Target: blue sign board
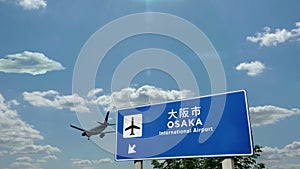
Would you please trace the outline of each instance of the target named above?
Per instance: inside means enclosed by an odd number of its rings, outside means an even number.
[[[229,92],[184,100],[180,100],[157,104],[118,110],[118,117],[116,151],[116,161],[130,160],[153,159],[183,158],[206,157],[244,156],[253,154],[253,148],[246,93],[243,89],[239,91]]]

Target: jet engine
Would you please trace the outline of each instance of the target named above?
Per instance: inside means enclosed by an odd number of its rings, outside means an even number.
[[[103,138],[105,135],[105,133],[102,133],[98,136],[101,138]]]
[[[87,134],[88,133],[84,132],[83,131],[82,136],[87,136]]]

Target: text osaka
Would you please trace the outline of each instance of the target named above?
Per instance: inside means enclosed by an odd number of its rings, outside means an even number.
[[[172,110],[168,112],[169,116],[168,119],[167,126],[169,129],[173,128],[192,127],[201,125],[202,126],[203,124],[201,119],[200,118],[201,111],[200,110],[201,107],[199,106],[195,106],[191,108],[187,107],[183,108],[181,108],[177,111],[173,109],[170,109]]]

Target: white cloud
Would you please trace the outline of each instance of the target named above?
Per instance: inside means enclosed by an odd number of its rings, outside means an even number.
[[[24,161],[31,162],[34,160],[32,158],[27,156],[22,156],[24,157],[20,157],[16,158],[16,161]]]
[[[48,3],[44,0],[17,0],[18,5],[22,7],[27,10],[34,10],[42,8],[46,8],[47,4]]]
[[[19,162],[17,161],[13,163],[9,166],[15,168],[30,169],[42,169],[39,165],[31,162]]]
[[[40,132],[35,129],[30,125],[20,119],[16,110],[14,110],[10,109],[10,105],[5,101],[4,97],[0,94],[0,145],[1,147],[12,148],[16,146],[16,145],[21,146],[27,145],[32,143],[32,140],[42,140],[43,138],[44,137],[40,135]]]
[[[56,99],[54,103],[59,107],[57,108],[70,108],[71,111],[82,112],[89,112],[88,106],[87,108],[85,105],[85,100],[83,98],[76,94],[72,94],[74,95],[60,96],[56,96]]]
[[[96,160],[92,160],[93,164],[107,163],[111,163],[114,161],[112,159],[108,158],[101,158],[103,159]]]
[[[113,161],[112,159],[108,158],[104,158],[96,160],[91,160],[81,159],[75,158],[77,159],[71,159],[73,165],[78,167],[87,168],[99,168],[96,166],[99,166],[99,164],[108,163],[112,163]]]
[[[37,159],[37,162],[40,163],[44,163],[48,161],[49,160],[55,160],[58,158],[54,155],[50,155],[43,157],[39,159]]]
[[[194,95],[188,90],[184,90],[180,91],[176,90],[165,90],[147,85],[145,85],[137,89],[129,87],[112,93],[111,95],[105,95],[95,96],[104,90],[100,89],[94,89],[87,93],[88,97],[85,99],[77,94],[67,95],[60,95],[57,91],[51,90],[45,91],[23,92],[23,96],[24,100],[28,101],[31,105],[39,107],[52,107],[57,109],[61,109],[65,108],[75,112],[80,112],[84,113],[90,111],[87,105],[95,105],[102,106],[106,111],[109,110],[114,111],[118,108],[123,108],[132,106],[143,105],[151,103],[156,103],[189,97]]]
[[[1,72],[10,73],[26,73],[34,75],[44,74],[48,72],[49,71],[57,70],[61,70],[65,69],[60,63],[50,59],[42,53],[25,51],[22,53],[13,54],[5,56],[5,58],[1,59],[0,60],[0,70]]]
[[[87,166],[91,166],[92,165],[92,161],[91,160],[87,160],[75,159],[71,159],[73,165],[82,167]]]
[[[5,159],[9,156],[10,159],[15,156],[17,157],[15,161],[9,167],[26,168],[41,168],[34,158],[36,155],[40,158],[44,158],[46,154],[46,157],[54,154],[52,153],[60,152],[59,148],[48,145],[37,145],[33,142],[43,140],[44,138],[38,130],[34,129],[34,127],[23,121],[19,116],[17,111],[12,109],[11,105],[16,105],[16,101],[5,101],[4,97],[0,93],[0,153],[1,157],[0,159],[0,163],[4,163]]]
[[[160,88],[155,87],[153,86],[145,85],[137,89],[130,87],[122,89],[122,90],[114,92],[110,95],[102,95],[91,101],[91,103],[102,106],[106,107],[106,110],[111,110],[134,106],[136,106],[148,104],[153,104],[167,101],[180,99],[190,97],[194,94],[190,91],[185,89],[180,91],[176,90],[164,90]]]
[[[54,147],[50,145],[46,145],[40,146],[42,145],[36,145],[32,144],[30,145],[20,146],[12,148],[12,151],[9,153],[13,155],[16,154],[42,154],[40,153],[52,154],[57,152],[61,152],[60,151],[57,147]]]
[[[46,8],[47,4],[47,1],[43,0],[0,0],[0,2],[7,2],[14,3],[14,4],[19,6],[26,10],[37,10],[42,8]]]
[[[85,102],[86,102],[83,98],[76,94],[70,95],[61,96],[57,91],[51,90],[47,90],[49,91],[45,91],[41,92],[39,91],[29,92],[23,92],[23,99],[27,101],[34,106],[41,107],[52,107],[57,109],[61,109],[66,108],[72,111],[81,112],[89,112],[89,108],[85,106]]]
[[[25,156],[17,157],[15,160],[10,166],[16,168],[28,168],[33,169],[31,168],[37,169],[41,168],[40,164],[43,163],[49,162],[47,161],[49,160],[53,160],[57,159],[57,157],[53,155],[47,155],[49,156],[45,156],[38,159],[33,159],[33,158],[29,156]]]
[[[97,89],[93,89],[88,92],[87,97],[90,98],[96,97],[97,94],[103,92],[103,89],[99,88],[95,88]]]
[[[280,165],[278,164],[282,163],[286,163],[284,161],[289,159],[296,158],[296,159],[300,157],[300,143],[299,141],[295,141],[290,144],[289,144],[282,148],[278,148],[276,147],[274,148],[266,146],[261,149],[262,151],[260,158],[260,161],[267,164],[267,166],[273,169],[286,168],[292,168],[296,166],[299,166],[299,164]]]
[[[192,97],[194,95],[188,90],[165,90],[147,85],[145,85],[136,89],[131,87],[125,88],[119,91],[114,92],[110,95],[104,95],[96,96],[93,94],[93,97],[87,100],[83,98],[76,94],[70,95],[62,96],[56,91],[51,90],[42,92],[38,91],[31,92],[24,92],[23,95],[24,99],[34,106],[41,107],[52,107],[57,109],[61,109],[65,108],[75,112],[89,112],[88,105],[96,105],[100,106],[107,111],[109,110],[114,111],[117,109],[148,104],[153,104],[172,100],[176,100],[184,98]],[[252,127],[256,127],[266,125],[273,124],[287,117],[300,114],[300,109],[296,108],[292,109],[287,109],[270,105],[266,105],[264,106],[250,107]],[[89,93],[95,93],[95,91],[102,92],[102,89],[92,90]]]
[[[277,164],[271,167],[273,168],[270,169],[299,169],[300,168],[300,164],[285,164],[281,165]]]
[[[245,62],[239,64],[236,68],[236,70],[241,71],[241,70],[245,70],[247,71],[247,75],[252,76],[256,76],[262,73],[266,67],[265,66],[262,62],[258,61],[253,61],[249,63]]]
[[[266,27],[264,28],[265,32],[260,33],[256,33],[256,35],[254,36],[249,36],[248,35],[247,40],[254,43],[259,43],[261,47],[262,46],[267,46],[267,47],[271,46],[275,46],[280,43],[283,43],[287,41],[295,40],[299,40],[300,34],[300,22],[296,22],[296,28],[291,30],[283,29],[275,29],[275,31],[273,34],[270,27]]]
[[[2,156],[8,154],[8,151],[4,150],[1,150],[0,152],[0,156]]]
[[[250,107],[250,111],[251,113],[250,117],[251,117],[252,126],[259,126],[273,124],[287,117],[294,115],[299,115],[300,113],[300,109],[296,108],[291,109],[287,109],[270,105],[266,105],[264,106]]]
[[[57,91],[51,90],[47,90],[49,91],[45,91],[41,92],[40,91],[28,92],[23,92],[23,96],[24,100],[28,101],[31,104],[38,107],[47,106],[51,107],[55,107],[56,105],[53,100],[59,93]],[[52,99],[49,99],[50,98]]]

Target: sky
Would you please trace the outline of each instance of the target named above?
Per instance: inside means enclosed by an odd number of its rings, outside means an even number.
[[[299,77],[300,29],[299,0],[278,1],[280,0],[242,2],[235,0],[223,2],[218,1],[178,0],[124,0],[81,1],[75,0],[56,1],[34,0],[0,0],[0,168],[72,168],[76,169],[113,168],[133,168],[133,161],[114,162],[115,134],[108,134],[102,139],[94,135],[90,141],[81,136],[81,132],[68,127],[72,124],[88,129],[97,125],[97,121],[102,121],[106,111],[111,110],[109,122],[116,123],[116,111],[120,108],[156,103],[244,89],[247,93],[254,145],[261,145],[263,151],[259,160],[272,169],[291,169],[300,168],[300,137],[299,133],[300,115],[300,81]],[[151,161],[144,161],[144,168],[151,168]],[[106,130],[115,130],[112,126]]]

